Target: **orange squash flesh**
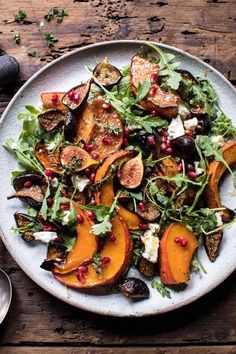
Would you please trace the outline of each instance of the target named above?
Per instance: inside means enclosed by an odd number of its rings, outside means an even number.
[[[77,271],[62,275],[55,275],[56,279],[62,283],[70,287],[79,288],[91,288],[103,285],[114,283],[127,269],[131,260],[132,256],[132,243],[126,223],[116,214],[112,222],[112,233],[116,236],[116,240],[112,241],[108,239],[103,250],[101,252],[101,258],[108,257],[110,258],[110,263],[102,265],[102,274],[97,273],[95,268],[92,263],[87,266],[88,270],[85,274],[85,281],[83,282],[79,281],[77,277]]]
[[[78,267],[82,264],[91,260],[96,252],[98,243],[97,238],[91,231],[91,227],[93,223],[86,213],[80,209],[76,203],[73,203],[77,214],[79,214],[84,218],[84,222],[77,225],[76,232],[77,230],[77,238],[75,243],[72,249],[68,255],[65,264],[59,267],[55,266],[53,273],[58,274],[65,274],[79,268]]]
[[[221,208],[222,206],[220,199],[219,192],[219,185],[221,178],[226,171],[226,166],[222,163],[215,160],[214,160],[209,164],[208,169],[208,174],[210,177],[208,185],[206,186],[205,193],[205,197],[207,204],[209,208]],[[230,166],[236,163],[236,143],[235,141],[227,143],[223,146],[222,151],[224,159],[228,164]]]
[[[65,93],[63,92],[45,92],[41,94],[41,98],[43,105],[44,108],[47,109],[58,109],[65,113],[67,112],[68,108],[63,104],[62,104],[61,100]],[[53,101],[51,96],[55,96],[56,94],[58,98],[57,101]]]
[[[94,126],[94,113],[92,107],[86,102],[81,109],[78,114],[78,123],[77,132],[75,140],[78,141],[82,140],[86,143],[89,139],[91,136]]]
[[[159,258],[160,274],[161,282],[168,285],[174,284],[178,284],[186,282],[189,280],[189,273],[190,263],[194,252],[198,246],[198,241],[194,235],[184,224],[180,223],[172,223],[166,230],[162,238],[160,243]],[[174,241],[175,237],[182,237],[188,241],[187,245],[184,247]]]
[[[40,142],[36,144],[35,148],[35,152],[34,152],[36,157],[46,170],[47,169],[48,169],[56,173],[61,173],[63,169],[60,163],[60,157],[59,150],[56,150],[55,153],[53,153],[47,149],[46,145],[42,142]]]

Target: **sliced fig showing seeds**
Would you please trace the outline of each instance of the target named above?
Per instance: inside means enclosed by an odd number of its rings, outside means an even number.
[[[143,218],[143,219],[151,222],[156,220],[160,217],[160,213],[159,209],[152,203],[150,202],[146,202],[145,201],[143,211],[142,209],[138,207],[137,210],[137,214]]]
[[[23,188],[24,188],[25,183],[30,182],[31,185],[39,185],[39,187],[42,183],[42,177],[40,174],[32,173],[25,173],[27,174],[23,174],[16,176],[13,180],[13,186],[16,191],[20,190]]]
[[[91,166],[99,163],[91,157],[88,152],[87,152],[83,149],[75,145],[70,145],[65,147],[64,147],[61,152],[60,158],[62,166],[70,172],[73,173],[78,172]]]
[[[78,109],[87,98],[89,93],[90,87],[90,81],[86,83],[85,83],[73,88],[65,94],[63,98],[62,99],[62,103],[68,107],[69,109],[74,110]]]
[[[19,198],[23,201],[34,207],[40,207],[43,201],[44,197],[44,193],[42,187],[38,186],[33,186],[29,188],[23,188],[20,190],[16,191],[14,197]],[[10,199],[11,197],[7,198]]]
[[[52,110],[48,110],[38,115],[38,119],[41,126],[48,132],[52,131],[58,127],[64,121],[64,117],[65,117],[63,112],[57,109],[50,109]]]
[[[144,168],[142,160],[141,153],[139,153],[136,157],[129,160],[124,163],[121,169],[118,177],[120,184],[126,188],[130,189],[134,189],[138,187],[141,183],[143,178],[144,170]]]
[[[29,242],[33,240],[34,240],[33,231],[34,233],[33,226],[34,225],[40,228],[40,224],[37,220],[37,219],[30,216],[26,214],[22,213],[17,213],[17,211],[14,215],[15,221],[18,228],[21,228],[26,230],[21,233],[22,238],[26,241]],[[27,226],[29,226],[32,225],[32,229],[30,226],[27,230]]]
[[[118,288],[123,294],[125,296],[135,300],[141,300],[148,299],[150,295],[150,292],[145,282],[137,278],[131,277],[130,277],[123,280],[118,283]]]
[[[99,83],[105,87],[106,88],[111,88],[115,85],[118,84],[122,77],[121,73],[116,67],[112,65],[108,62],[108,58],[105,58],[103,61],[96,65],[96,66],[93,72],[94,80],[94,81]]]
[[[149,278],[153,277],[155,273],[156,269],[156,264],[151,262],[145,258],[141,256],[138,262],[137,267],[138,271],[145,276]]]

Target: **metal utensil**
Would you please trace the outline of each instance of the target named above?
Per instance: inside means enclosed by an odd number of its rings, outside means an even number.
[[[1,324],[5,317],[9,309],[12,297],[12,287],[10,279],[6,273],[2,270],[0,268],[0,324]]]

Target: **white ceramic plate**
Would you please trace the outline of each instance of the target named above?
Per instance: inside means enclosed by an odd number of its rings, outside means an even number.
[[[214,288],[230,275],[236,269],[236,227],[225,230],[220,255],[214,263],[210,263],[203,248],[200,252],[200,257],[208,273],[194,275],[188,285],[187,289],[181,292],[171,292],[172,299],[163,298],[148,284],[151,294],[150,299],[139,302],[133,302],[125,298],[120,294],[102,294],[86,293],[71,289],[67,290],[65,286],[56,281],[51,274],[40,268],[40,264],[45,257],[46,247],[42,245],[33,245],[25,243],[18,235],[11,232],[11,227],[15,224],[13,216],[15,211],[22,209],[22,202],[15,200],[7,201],[7,195],[12,194],[11,179],[11,171],[17,168],[17,164],[13,157],[1,146],[7,137],[17,138],[21,128],[21,121],[17,120],[18,112],[23,111],[26,104],[40,106],[40,92],[45,91],[66,91],[81,82],[87,80],[89,76],[88,72],[84,69],[85,65],[94,66],[96,58],[100,60],[107,56],[114,65],[120,68],[130,63],[131,56],[140,50],[141,41],[113,41],[88,46],[75,51],[64,56],[49,64],[39,71],[22,87],[11,101],[1,119],[0,142],[0,173],[1,177],[0,190],[1,201],[0,206],[0,223],[3,241],[12,256],[27,275],[40,286],[56,297],[76,307],[102,314],[117,316],[140,316],[157,314],[169,311],[185,305],[197,299]],[[217,71],[202,61],[178,49],[161,44],[157,44],[165,50],[171,52],[182,62],[181,67],[188,70],[196,75],[203,75],[207,73],[208,77],[212,82],[219,96],[221,107],[230,117],[235,117],[236,107],[236,92],[232,85]],[[228,193],[233,189],[230,179],[227,178],[222,187],[222,195],[227,206],[236,207],[236,197],[230,197]]]

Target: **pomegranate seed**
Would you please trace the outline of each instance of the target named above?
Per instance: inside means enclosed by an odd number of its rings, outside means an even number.
[[[116,238],[114,234],[112,234],[109,236],[109,240],[113,242],[117,241],[116,240]]]
[[[111,109],[111,104],[104,102],[102,105],[103,109],[107,111]]]
[[[161,133],[161,135],[167,137],[167,131],[166,130],[162,130]]]
[[[113,142],[112,141],[111,138],[107,137],[104,137],[102,140],[103,143],[109,145]]]
[[[48,224],[45,224],[43,227],[43,231],[51,231],[52,229],[52,225]]]
[[[96,202],[94,198],[93,197],[90,201],[90,205],[96,205]]]
[[[140,223],[139,225],[139,229],[144,231],[148,229],[148,224],[146,223]]]
[[[98,159],[99,158],[99,154],[95,151],[93,151],[91,155],[93,157],[91,158]]]
[[[124,138],[123,141],[123,145],[127,147],[129,144],[129,142],[127,138]]]
[[[191,112],[186,116],[186,120],[192,119],[192,113]]]
[[[103,263],[104,265],[110,263],[111,260],[110,257],[103,257],[101,261],[102,261],[102,265]]]
[[[30,181],[26,181],[24,184],[25,189],[26,188],[30,188],[32,186],[32,182]]]
[[[57,237],[55,240],[56,244],[57,243],[63,244],[64,243],[64,239],[61,237]]]
[[[197,124],[196,131],[199,132],[204,132],[205,130],[204,126],[203,126],[199,124],[198,126]]]
[[[84,221],[84,219],[82,215],[78,214],[77,213],[76,219],[78,223],[83,223]]]
[[[60,192],[63,197],[67,197],[68,196],[67,192],[63,187],[63,190],[62,188]]]
[[[188,172],[188,177],[192,179],[198,178],[197,177],[197,173],[193,171],[189,171],[191,172]]]
[[[122,177],[122,172],[119,168],[117,171],[117,177],[120,178]]]
[[[86,168],[85,171],[86,175],[89,176],[90,176],[92,172],[90,168]]]
[[[160,139],[162,143],[166,143],[167,139],[166,136],[161,136]]]
[[[51,170],[45,170],[44,172],[46,176],[50,177],[48,178],[53,178],[54,174]]]
[[[185,135],[191,137],[193,137],[193,131],[189,130],[185,130]]]
[[[181,247],[186,247],[188,243],[188,240],[186,239],[182,239],[180,242]]]
[[[158,76],[158,74],[159,73],[155,72],[151,74],[150,81],[152,84],[155,84],[157,80]]]
[[[95,178],[95,173],[92,173],[89,178],[91,182],[94,182]]]
[[[128,137],[130,133],[129,129],[128,128],[124,128],[123,132],[124,136],[124,137]]]
[[[54,95],[52,95],[51,100],[53,102],[57,102],[58,100],[58,95],[56,94]]]
[[[188,164],[187,167],[189,171],[194,171],[194,166],[192,164]]]
[[[183,171],[183,164],[181,163],[179,163],[177,169],[178,167],[178,171],[181,171],[179,172]]]
[[[86,273],[88,271],[88,267],[86,266],[82,265],[78,267],[78,271],[82,273]]]
[[[171,148],[172,146],[171,142],[168,140],[166,142],[166,146],[167,148]]]
[[[76,274],[76,276],[79,281],[79,282],[84,283],[85,283],[85,277],[83,273],[79,272]]]
[[[165,149],[166,151],[166,145],[167,144],[163,143],[160,145],[160,149],[164,151]]]
[[[74,100],[75,92],[73,90],[68,93],[68,97],[72,100]]]
[[[96,217],[93,211],[87,211],[87,213],[88,217],[92,220],[95,220]]]
[[[60,205],[60,209],[65,211],[70,209],[70,203],[68,202],[61,202]]]
[[[41,214],[38,214],[37,218],[39,222],[40,220],[40,222],[44,221],[44,220]]]
[[[171,148],[167,148],[165,151],[167,155],[172,155],[173,153],[173,148],[169,147]]]
[[[140,202],[138,205],[141,210],[144,211],[145,211],[146,207],[144,202]]]
[[[75,93],[74,96],[73,101],[76,103],[78,103],[80,99],[80,97],[78,93]]]
[[[156,117],[154,116],[158,116],[158,113],[154,110],[150,112],[151,116]]]
[[[53,202],[53,198],[49,197],[47,199],[47,204],[48,206],[52,206]]]
[[[42,177],[41,184],[43,185],[47,185],[47,181],[45,177]]]
[[[153,135],[152,135],[148,137],[148,146],[155,146],[156,144],[155,145],[155,140]]]
[[[91,152],[93,149],[93,145],[91,144],[86,144],[85,143],[84,148],[87,152]]]
[[[175,237],[174,240],[175,243],[180,243],[181,242],[181,238],[179,237]]]
[[[157,90],[158,89],[154,86],[150,88],[152,89],[149,90],[149,94],[150,96],[154,96]]]

